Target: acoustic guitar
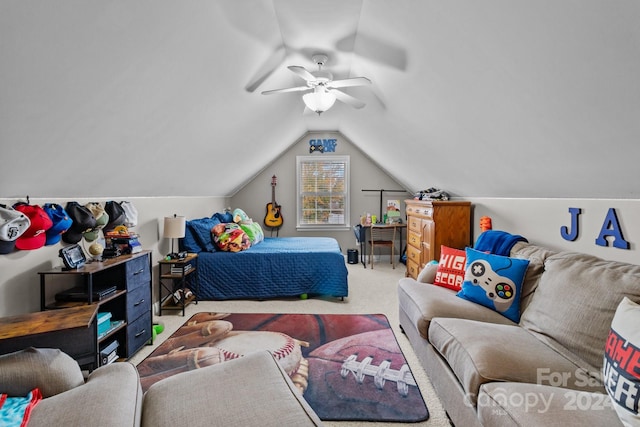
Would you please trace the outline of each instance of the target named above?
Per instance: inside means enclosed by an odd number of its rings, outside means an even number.
[[[281,212],[281,206],[276,203],[275,194],[275,188],[277,184],[277,177],[274,175],[272,178],[271,187],[272,185],[272,201],[266,205],[266,215],[264,219],[264,224],[268,227],[275,228],[280,228],[283,224],[283,218]]]

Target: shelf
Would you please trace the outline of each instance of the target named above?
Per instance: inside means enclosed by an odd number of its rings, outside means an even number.
[[[111,327],[106,331],[98,336],[98,342],[102,342],[113,335],[113,334],[127,326],[127,323],[123,320],[117,320],[111,322]]]
[[[182,279],[183,276],[182,273],[178,274],[165,273],[160,276],[161,278],[166,279]],[[184,273],[184,277],[186,277],[193,273],[195,273],[195,268]]]
[[[67,302],[57,301],[52,303],[45,306],[46,309],[61,309],[65,308],[78,307],[82,306],[89,305],[86,301],[74,301],[76,302],[69,301]],[[112,294],[99,300],[94,300],[91,304],[103,304],[127,293],[127,290],[117,290]]]
[[[172,295],[167,295],[165,299],[162,303],[162,309],[165,310],[183,310],[183,306],[181,303],[177,304],[174,303]],[[195,301],[196,297],[193,295],[185,299],[184,303],[184,307],[188,306],[190,304]]]

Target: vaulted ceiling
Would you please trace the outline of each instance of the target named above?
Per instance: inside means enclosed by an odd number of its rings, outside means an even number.
[[[412,191],[436,186],[462,197],[551,197],[640,198],[640,2],[631,0],[314,0],[131,0],[32,0],[2,0],[0,6],[0,197],[173,196],[227,196],[233,194],[307,131],[339,131]],[[344,91],[368,103],[362,110],[339,103],[322,115],[305,114],[300,92],[263,96],[262,91],[305,83],[286,67],[297,64],[313,70],[311,56],[318,51],[329,55],[328,69],[336,79],[364,75],[374,82],[370,87],[348,88]]]

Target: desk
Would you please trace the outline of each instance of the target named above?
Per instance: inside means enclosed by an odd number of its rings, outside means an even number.
[[[367,236],[368,232],[371,228],[371,225],[359,225],[354,226],[354,231],[357,239],[360,245],[360,256],[361,262],[366,269],[366,263],[365,259],[366,253],[368,246],[368,240]],[[399,261],[401,260],[403,247],[403,243],[402,230],[408,227],[406,223],[394,223],[392,224],[377,224],[378,226],[382,226],[388,228],[397,228],[398,233],[399,237],[400,248]]]
[[[0,355],[24,349],[32,346],[58,348],[71,356],[82,366],[90,366],[92,370],[98,366],[98,355],[97,328],[95,321],[99,306],[95,304],[86,304],[81,306],[26,314],[8,317],[0,318]]]

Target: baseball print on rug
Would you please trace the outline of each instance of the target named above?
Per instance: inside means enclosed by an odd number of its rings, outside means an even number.
[[[415,380],[385,316],[381,314],[362,315],[271,314],[263,313],[238,314],[219,313],[197,313],[137,366],[145,392],[154,383],[169,376],[234,359],[255,351],[268,349],[274,356],[310,405],[321,419],[339,421],[417,422],[428,419],[429,413]]]

